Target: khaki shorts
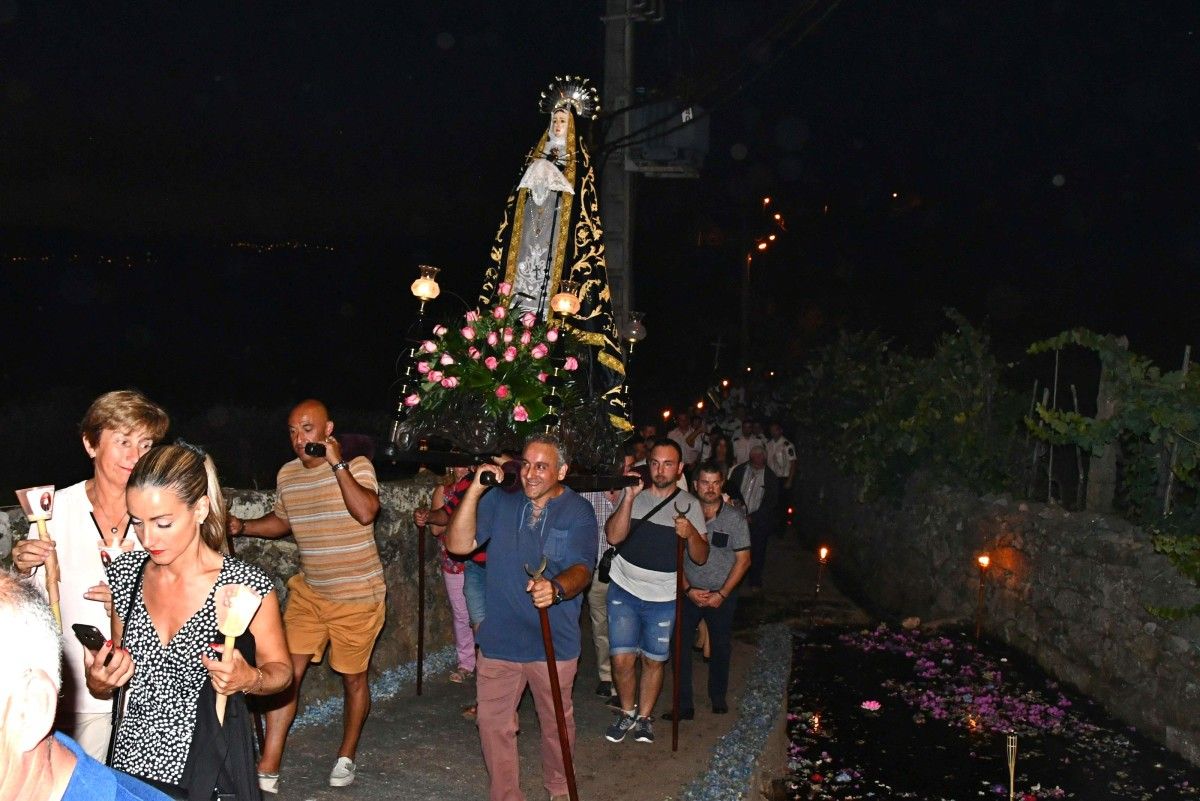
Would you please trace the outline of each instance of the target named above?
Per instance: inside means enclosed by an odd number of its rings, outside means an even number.
[[[306,582],[301,573],[289,579],[287,586],[289,591],[283,619],[290,654],[311,654],[312,664],[322,660],[326,646],[330,645],[330,667],[342,674],[366,673],[374,644],[385,622],[385,603],[355,603],[331,601],[318,596]]]

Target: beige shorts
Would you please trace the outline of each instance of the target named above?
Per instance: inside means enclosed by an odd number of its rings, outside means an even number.
[[[329,664],[335,671],[345,674],[366,673],[374,644],[385,622],[386,602],[370,603],[356,603],[331,601],[317,595],[300,574],[289,579],[287,586],[289,591],[283,618],[290,654],[310,654],[313,664],[322,660],[326,647],[330,646]]]

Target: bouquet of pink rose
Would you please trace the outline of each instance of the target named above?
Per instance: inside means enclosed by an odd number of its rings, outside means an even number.
[[[544,400],[554,384],[552,359],[561,358],[557,394],[567,403],[575,398],[575,374],[579,366],[577,342],[558,327],[539,320],[533,312],[512,313],[503,302],[487,311],[469,311],[458,329],[442,325],[434,326],[432,338],[421,343],[416,355],[416,368],[421,382],[419,388],[403,400],[410,416],[427,417],[448,406],[461,407],[466,403],[486,413],[502,426],[520,434],[528,433],[551,410]],[[510,284],[501,283],[498,294],[506,299],[512,293]]]

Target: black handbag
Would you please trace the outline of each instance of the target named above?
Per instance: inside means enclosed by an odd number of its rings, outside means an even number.
[[[609,583],[612,562],[615,556],[619,553],[621,546],[628,542],[634,531],[641,523],[652,517],[679,493],[680,489],[676,488],[673,493],[657,505],[645,516],[634,520],[631,524],[625,539],[618,545],[609,547],[602,555],[597,566],[597,577],[603,583]]]

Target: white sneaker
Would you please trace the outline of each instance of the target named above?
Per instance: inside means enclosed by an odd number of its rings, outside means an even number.
[[[353,761],[346,757],[339,757],[336,762],[329,778],[329,784],[333,787],[342,787],[347,786],[353,783],[355,776],[356,765]]]
[[[257,776],[260,789],[262,792],[274,794],[278,794],[279,778],[279,773],[268,773],[258,772]]]

